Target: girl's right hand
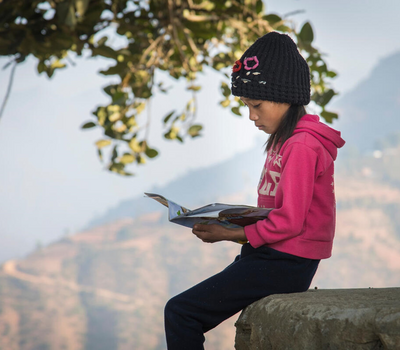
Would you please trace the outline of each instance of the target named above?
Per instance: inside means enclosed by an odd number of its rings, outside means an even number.
[[[216,224],[206,225],[200,224],[196,224],[193,228],[192,232],[201,240],[206,243],[213,243],[221,241],[248,241],[246,236],[243,228],[227,228],[221,225]]]

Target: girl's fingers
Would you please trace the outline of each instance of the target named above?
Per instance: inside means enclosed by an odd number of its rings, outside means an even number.
[[[212,243],[213,241],[209,236],[210,234],[208,232],[204,231],[195,230],[193,229],[192,231],[195,236],[196,234],[197,238],[198,238],[204,242],[208,243]]]
[[[220,225],[214,224],[206,225],[208,224],[196,224],[195,226],[194,224],[193,230],[205,232],[213,232],[220,229],[221,227]]]

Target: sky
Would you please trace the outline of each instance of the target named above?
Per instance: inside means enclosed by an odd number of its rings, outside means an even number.
[[[209,71],[198,81],[203,88],[198,97],[199,108],[198,119],[205,127],[203,137],[186,141],[184,146],[161,139],[162,128],[160,120],[171,110],[184,108],[182,102],[189,98],[184,83],[172,83],[166,76],[158,75],[156,79],[166,81],[167,85],[174,84],[168,95],[157,95],[151,103],[152,123],[150,134],[150,145],[160,150],[160,157],[150,161],[144,166],[133,169],[134,177],[125,178],[109,173],[98,159],[94,143],[102,137],[99,130],[82,131],[79,126],[93,119],[90,114],[99,105],[106,104],[108,100],[101,88],[111,83],[113,78],[104,78],[97,72],[110,64],[107,60],[81,58],[74,59],[76,65],[67,69],[57,71],[52,79],[37,74],[35,60],[31,58],[17,67],[10,97],[0,123],[0,261],[24,256],[38,244],[47,244],[67,234],[72,234],[80,230],[95,216],[99,215],[123,200],[131,198],[151,189],[154,185],[161,186],[190,170],[214,164],[245,150],[259,145],[260,153],[254,159],[262,158],[261,147],[265,139],[246,117],[235,117],[218,105],[221,98],[219,88],[220,77]],[[286,14],[300,9],[305,11],[292,17],[298,28],[308,20],[312,23],[315,35],[315,46],[325,53],[329,67],[339,73],[332,85],[342,95],[356,87],[370,72],[380,59],[400,50],[400,22],[397,17],[400,12],[400,1],[388,0],[379,1],[361,0],[344,1],[290,0],[266,0],[266,10],[270,13]],[[11,69],[0,70],[0,104],[3,100]],[[0,58],[0,67],[4,66],[8,59]]]

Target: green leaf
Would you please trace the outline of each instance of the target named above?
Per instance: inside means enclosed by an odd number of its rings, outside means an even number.
[[[131,154],[129,153],[124,153],[124,155],[120,158],[120,162],[124,164],[129,164],[134,162],[135,161],[135,157]]]
[[[80,17],[83,17],[87,9],[89,2],[89,0],[75,0],[76,11]]]
[[[323,107],[329,103],[332,98],[332,97],[336,95],[336,92],[333,90],[331,89],[321,94],[317,92],[314,93],[311,97],[312,100],[318,105],[322,107]]]
[[[100,161],[103,162],[103,157],[101,149],[97,149],[97,151]]]
[[[171,112],[164,118],[164,119],[163,121],[165,125],[172,116],[175,112],[175,110]]]
[[[215,5],[212,1],[209,1],[207,0],[202,2],[204,3],[200,6],[203,8],[208,11],[212,11],[214,9]]]
[[[264,5],[262,0],[258,0],[256,4],[256,11],[259,15],[259,13],[263,13],[264,11],[263,12],[264,8]]]
[[[135,137],[134,137],[129,141],[128,145],[133,152],[138,153],[142,152],[142,146],[140,145]]]
[[[118,156],[118,154],[117,147],[119,146],[115,145],[113,149],[112,154],[111,160],[113,163]]]
[[[333,119],[338,119],[338,115],[337,113],[329,112],[324,110],[320,113],[321,117],[322,117],[327,121],[325,122],[332,123],[333,121]]]
[[[71,5],[69,1],[66,1],[62,2],[57,2],[56,5],[56,12],[58,20],[63,24],[65,24],[71,20],[67,17],[70,16],[72,12],[73,17],[74,15],[74,6],[72,3]]]
[[[221,87],[222,93],[225,97],[229,97],[231,93],[231,91],[229,87],[225,82],[221,82]]]
[[[107,42],[108,38],[107,36],[104,36],[97,41],[97,46],[101,46],[105,44]]]
[[[284,33],[292,31],[291,30],[291,28],[285,25],[280,25],[275,29],[278,31],[284,32]]]
[[[215,63],[213,66],[213,68],[217,70],[218,71],[219,71],[225,68],[226,67],[228,66],[226,64],[222,62],[217,62],[219,63]]]
[[[98,149],[100,149],[107,146],[111,144],[113,142],[110,140],[106,140],[102,139],[104,140],[100,140],[95,143]]]
[[[118,85],[114,84],[110,85],[109,85],[104,88],[103,89],[104,92],[111,97],[116,93],[118,89]]]
[[[232,107],[231,110],[233,113],[239,116],[242,116],[242,113],[241,115],[239,107]]]
[[[129,128],[131,128],[137,126],[137,124],[135,116],[131,116],[133,117],[128,118],[125,123],[125,125]]]
[[[45,70],[48,77],[51,78],[54,72],[54,71],[55,70],[50,67],[46,67],[46,70]]]
[[[299,36],[305,45],[306,44],[311,44],[314,39],[313,29],[312,28],[310,23],[308,22],[306,22],[303,26],[299,34]]]
[[[124,170],[125,165],[121,163],[112,162],[110,166],[109,165],[109,170],[115,172],[119,173],[119,172]]]
[[[328,71],[326,74],[328,77],[333,78],[337,76],[337,73],[333,71]]]
[[[193,98],[189,100],[186,105],[186,110],[189,111],[191,110],[192,111],[196,110],[195,109],[195,107],[194,102],[195,102],[194,98]]]
[[[115,104],[122,105],[126,102],[127,98],[127,94],[121,91],[117,91],[117,92],[113,94],[112,99],[112,103]]]
[[[330,89],[322,95],[320,99],[318,104],[321,106],[323,106],[327,105],[335,94],[336,94],[334,90]]]
[[[44,71],[46,67],[43,61],[39,61],[37,68],[37,70],[39,74],[43,72]]]
[[[188,134],[192,137],[194,137],[199,136],[199,132],[203,129],[202,125],[194,124],[196,125],[192,125],[188,130]]]
[[[169,131],[164,134],[164,138],[171,140],[173,139],[171,132],[172,131]],[[175,137],[177,136],[175,135],[174,135]]]
[[[201,86],[198,86],[192,85],[188,87],[187,90],[199,91],[201,88]]]
[[[111,66],[106,70],[100,70],[99,73],[103,75],[122,75],[123,73],[124,66],[123,66],[119,64],[114,65],[116,66]]]
[[[109,117],[109,120],[112,122],[114,122],[122,118],[122,117],[121,113],[117,112],[112,113]]]
[[[87,122],[89,123],[85,123],[84,126],[83,124],[81,128],[83,129],[87,129],[92,128],[98,126],[93,122]]]
[[[146,105],[146,103],[142,102],[144,103],[140,103],[136,108],[135,107],[137,114],[139,114],[145,109]]]
[[[282,18],[279,16],[275,14],[270,14],[265,16],[264,15],[264,19],[268,21],[270,25],[273,25],[278,22],[282,21]]]
[[[116,59],[117,58],[117,54],[112,48],[108,46],[103,45],[99,47],[92,48],[92,56],[102,56],[106,58]]]
[[[71,3],[68,9],[67,15],[64,22],[66,25],[72,28],[76,27],[77,21],[75,14],[75,9],[73,4]]]
[[[140,164],[144,164],[146,163],[146,159],[139,154],[139,155],[136,156],[136,161],[140,166]]]
[[[105,135],[113,139],[117,139],[121,140],[122,139],[122,135],[118,132],[112,129],[112,125],[108,125],[110,126],[105,127],[104,132]]]
[[[107,118],[107,112],[105,107],[98,107],[97,111],[93,113],[97,116],[99,124],[102,126],[104,126],[104,124]]]
[[[230,101],[231,100],[227,99],[220,102],[220,103],[224,108],[229,106],[230,105]]]
[[[125,176],[134,176],[134,174],[129,172],[127,172],[124,170],[120,170],[119,169],[118,174]]]
[[[321,74],[322,73],[327,72],[327,65],[324,63],[320,65],[312,68],[316,69],[315,70]]]
[[[146,156],[149,158],[153,158],[157,156],[159,155],[157,154],[159,154],[157,150],[147,147],[145,151]]]
[[[244,108],[245,105],[241,99],[239,98],[238,97],[237,101],[239,104],[239,106],[243,106]]]

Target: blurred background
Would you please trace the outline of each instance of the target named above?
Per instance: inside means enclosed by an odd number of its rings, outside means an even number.
[[[151,101],[152,122],[149,139],[161,155],[134,169],[132,178],[109,173],[97,157],[95,142],[102,137],[100,130],[81,130],[96,106],[107,102],[107,95],[100,89],[116,79],[97,74],[110,64],[106,58],[73,58],[77,65],[56,71],[51,79],[37,73],[37,61],[31,57],[17,67],[11,93],[0,121],[0,342],[0,349],[164,349],[162,307],[170,297],[218,271],[231,262],[241,249],[239,245],[231,243],[204,244],[193,237],[190,230],[168,223],[166,209],[143,196],[143,192],[159,193],[184,206],[192,208],[213,202],[256,205],[256,188],[264,160],[263,145],[267,138],[249,122],[247,116],[238,117],[220,106],[219,76],[209,69],[199,76],[198,119],[204,127],[201,137],[188,140],[182,145],[159,137],[163,131],[162,118],[190,95],[184,82],[174,81],[162,72],[155,77],[166,81],[171,88],[167,94],[156,94]],[[287,14],[301,9],[290,18],[299,26],[310,20],[314,30],[314,45],[322,52],[329,67],[339,74],[331,83],[338,94],[330,104],[330,109],[340,115],[333,125],[347,142],[336,163],[337,230],[333,258],[322,262],[311,288],[375,288],[400,286],[400,42],[399,1],[361,1],[269,0],[264,2],[268,13]],[[207,349],[233,349],[236,316],[208,334]],[[6,95],[11,67],[0,71],[0,100]],[[309,113],[318,113],[316,106],[310,106]],[[9,59],[2,57],[0,67],[4,66]]]

